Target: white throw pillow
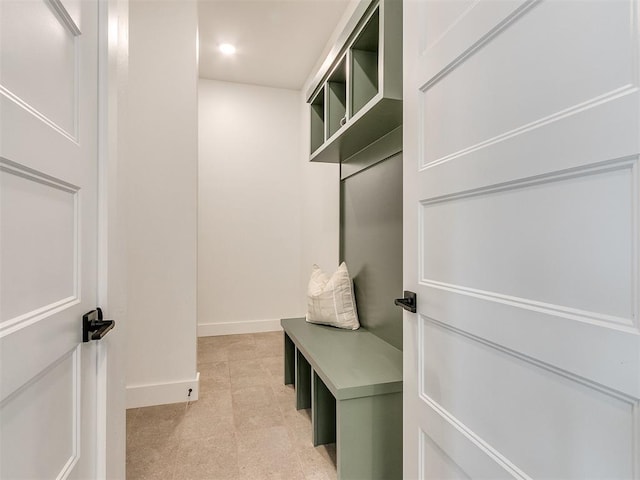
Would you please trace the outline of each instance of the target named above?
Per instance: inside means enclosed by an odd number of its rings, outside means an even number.
[[[334,274],[330,277],[320,269],[317,265],[313,265],[312,272],[308,287],[308,309],[306,317],[307,322],[334,326],[340,328],[355,330],[360,327],[352,287],[352,282],[345,263],[343,262]]]

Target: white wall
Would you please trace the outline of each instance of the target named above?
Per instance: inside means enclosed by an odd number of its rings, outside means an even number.
[[[309,162],[310,126],[310,115],[306,95],[318,80],[318,72],[326,70],[340,51],[340,40],[345,40],[345,32],[353,29],[354,16],[358,17],[370,3],[366,0],[351,0],[340,20],[336,25],[300,92],[299,102],[301,121],[301,148],[300,157],[301,165],[300,180],[303,185],[301,203],[302,212],[301,253],[301,280],[305,288],[309,278],[312,264],[317,263],[326,271],[332,271],[337,267],[339,258],[339,169],[338,165]]]
[[[280,318],[303,315],[304,311],[304,285],[300,282],[301,266],[304,183],[301,177],[300,97],[298,91],[200,79],[199,102],[199,196],[198,253],[198,330],[200,336],[278,330]]]
[[[304,96],[327,55],[335,55],[334,45],[356,9],[361,7],[360,0],[353,0],[329,40],[320,59],[301,91],[294,91],[200,79],[199,106],[198,335],[202,336],[252,332],[279,329],[279,318],[304,315],[306,308],[306,288],[313,263],[317,263],[327,271],[337,268],[339,256],[339,165],[309,163],[309,109]]]
[[[300,182],[303,186],[301,201],[302,216],[301,231],[301,272],[300,281],[304,289],[303,293],[306,302],[306,288],[311,272],[311,267],[315,263],[328,273],[334,271],[338,265],[339,255],[339,168],[337,164],[329,164],[309,162],[310,148],[310,112],[304,93],[300,92],[298,102],[301,119],[301,131],[300,135],[302,139],[300,157]]]
[[[127,186],[126,209],[128,299],[127,352],[127,407],[186,401],[188,388],[193,388],[192,398],[197,395],[196,344],[197,128],[197,69],[196,54],[197,2],[134,0],[130,2],[128,113],[129,154],[126,169]]]

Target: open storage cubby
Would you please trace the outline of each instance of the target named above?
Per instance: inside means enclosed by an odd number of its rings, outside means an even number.
[[[347,100],[347,87],[346,58],[343,58],[337,66],[328,79],[326,84],[327,94],[327,109],[328,125],[327,138],[329,138],[337,132],[346,121],[347,109],[346,110]]]
[[[346,160],[402,125],[402,0],[361,0],[359,7],[341,36],[340,47],[332,50],[338,52],[333,61],[316,75],[317,81],[308,93],[308,102],[312,109],[310,161],[337,163]],[[319,131],[321,119],[325,127],[324,136],[321,142]],[[324,98],[324,112],[319,110]]]
[[[351,49],[351,74],[352,78],[351,87],[351,110],[353,116],[359,111],[378,93],[379,81],[378,65],[379,59],[379,13],[377,9],[355,41]]]
[[[324,102],[325,94],[322,88],[311,102],[310,117],[310,126],[311,130],[310,134],[311,152],[313,152],[319,148],[324,142],[325,138],[325,118],[324,113],[325,109]]]

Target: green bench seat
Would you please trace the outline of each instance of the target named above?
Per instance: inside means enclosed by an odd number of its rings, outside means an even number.
[[[344,480],[377,479],[402,479],[402,352],[363,328],[353,331],[306,323],[305,318],[281,319],[285,337],[284,383],[296,385],[296,409],[312,408],[313,444],[317,445],[336,442],[338,478]]]

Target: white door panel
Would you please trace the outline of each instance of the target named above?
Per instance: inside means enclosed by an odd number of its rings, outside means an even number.
[[[454,29],[445,36],[460,43],[461,57],[451,58],[443,40],[426,51],[423,56],[424,66],[437,65],[441,70],[423,68],[419,73],[425,82],[421,87],[424,117],[422,122],[423,138],[428,147],[421,156],[424,165],[442,161],[489,142],[499,141],[505,135],[518,133],[518,129],[531,128],[603,101],[603,96],[619,95],[621,89],[630,88],[634,82],[632,57],[635,51],[632,11],[629,2],[617,0],[611,2],[593,1],[561,1],[529,3],[507,22],[497,22],[499,27],[476,41],[466,30]],[[477,10],[496,4],[510,5],[514,2],[478,2]],[[533,95],[537,101],[530,102]]]
[[[433,163],[428,166],[421,164],[421,170],[437,168],[437,175],[421,175],[417,180],[430,199],[477,189],[508,185],[515,180],[526,181],[547,175],[557,176],[578,169],[583,170],[589,166],[598,166],[636,158],[640,143],[634,134],[640,127],[635,106],[640,100],[638,90],[634,87],[613,95],[584,109],[580,109],[570,115],[561,116],[549,122],[542,122],[530,128],[526,128],[466,151],[437,164]]]
[[[28,319],[33,312],[46,311],[77,300],[79,291],[77,270],[78,260],[78,221],[76,205],[79,190],[75,186],[64,184],[22,169],[16,164],[5,162],[0,177],[0,200],[2,207],[3,231],[2,267],[3,301],[0,307],[0,321],[5,328]],[[14,255],[18,251],[23,251],[22,255]]]
[[[505,186],[460,193],[445,198],[423,200],[419,214],[425,230],[420,243],[421,281],[460,287],[462,292],[471,291],[536,307],[632,326],[635,294],[629,281],[633,274],[633,220],[629,214],[635,199],[633,189],[634,161],[626,161],[600,168],[509,184]],[[610,244],[612,235],[618,239],[615,246]],[[604,256],[593,252],[608,252]]]
[[[3,444],[3,450],[11,448],[15,452],[30,452],[34,447],[38,448],[38,462],[30,455],[21,454],[9,459],[3,457],[2,477],[7,479],[28,478],[32,479],[63,478],[68,474],[79,456],[80,434],[80,409],[77,402],[80,398],[79,349],[59,359],[48,368],[44,370],[3,402],[0,426]],[[47,444],[47,448],[37,447]]]
[[[639,192],[638,3],[626,1],[513,1],[461,2],[405,1],[404,43],[405,53],[405,157],[405,289],[417,292],[418,315],[405,314],[405,478],[640,478],[640,332],[638,328],[639,260]]]
[[[450,426],[465,429],[469,438],[486,443],[482,446],[495,461],[510,461],[531,478],[631,478],[635,452],[632,440],[634,433],[634,398],[585,379],[572,375],[554,365],[545,364],[441,323],[422,317],[420,321],[420,340],[424,348],[424,356],[419,379],[422,383],[421,395],[428,408],[432,408],[449,420]],[[469,472],[475,479],[477,475],[471,468]],[[429,434],[432,429],[426,428],[424,433]]]
[[[81,343],[81,317],[96,306],[97,280],[97,114],[98,9],[96,1],[20,0],[1,0],[0,12],[0,366],[0,478],[96,478],[96,349],[94,345]]]
[[[52,2],[24,1],[26,2],[7,1],[1,6],[2,20],[1,40],[4,47],[1,80],[3,88],[12,93],[19,100],[41,114],[66,133],[75,137],[77,111],[76,93],[77,87],[76,66],[77,60],[76,39],[79,33],[78,28],[71,22],[65,22],[60,14],[53,9]],[[21,21],[28,17],[28,22]]]

